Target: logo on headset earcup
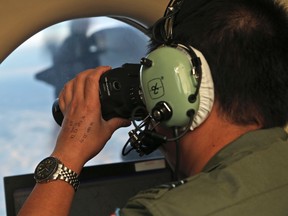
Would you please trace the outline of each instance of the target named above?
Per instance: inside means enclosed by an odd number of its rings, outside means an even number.
[[[146,107],[148,111],[155,120],[161,122],[161,125],[168,127],[183,127],[187,125],[191,119],[191,115],[198,112],[199,104],[199,96],[196,89],[200,86],[198,74],[193,73],[194,67],[191,60],[190,54],[180,47],[161,46],[147,55],[145,59],[150,64],[142,64],[140,71],[140,81]]]

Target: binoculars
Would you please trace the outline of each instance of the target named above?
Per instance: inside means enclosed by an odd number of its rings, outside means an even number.
[[[147,114],[143,100],[143,96],[142,91],[140,85],[140,70],[141,64],[132,64],[126,63],[121,67],[112,69],[103,74],[100,79],[99,83],[100,93],[99,91],[101,106],[101,110],[103,119],[108,120],[114,117],[119,117],[129,119],[131,118],[139,120],[144,119]],[[64,118],[59,106],[58,99],[56,99],[52,107],[52,113],[55,120],[60,127]]]

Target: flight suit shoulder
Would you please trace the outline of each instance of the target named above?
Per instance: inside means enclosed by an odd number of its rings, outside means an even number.
[[[159,185],[149,189],[141,191],[135,196],[131,199],[137,199],[141,198],[150,199],[157,199],[161,197],[168,192],[180,186],[185,184],[188,181],[186,180],[179,180],[181,181],[172,182],[164,184]]]

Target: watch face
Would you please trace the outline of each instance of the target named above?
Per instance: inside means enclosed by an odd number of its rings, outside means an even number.
[[[45,181],[50,179],[51,175],[53,175],[57,169],[58,167],[58,163],[57,159],[52,157],[49,157],[40,162],[38,166],[36,167],[35,172],[34,178],[35,178],[37,182]]]

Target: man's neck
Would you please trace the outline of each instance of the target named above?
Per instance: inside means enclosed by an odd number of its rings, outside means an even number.
[[[258,125],[239,126],[232,123],[223,119],[218,113],[216,107],[214,107],[211,112],[211,113],[205,122],[193,131],[189,132],[181,141],[180,148],[180,166],[185,168],[184,173],[189,176],[199,173],[205,166],[212,157],[224,147],[242,135],[250,131],[254,130],[259,129]]]

